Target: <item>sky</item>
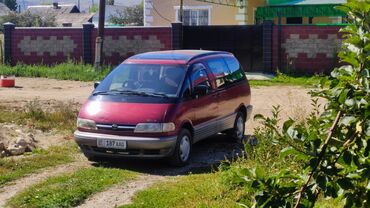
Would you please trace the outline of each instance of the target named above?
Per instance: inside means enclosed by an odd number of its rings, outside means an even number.
[[[78,0],[17,0],[18,5],[20,5],[22,11],[26,8],[28,7],[26,6],[45,4],[50,4],[54,2],[58,2],[60,4],[78,4]],[[83,11],[88,11],[92,4],[98,5],[99,1],[100,0],[79,0],[80,2],[82,12]],[[141,3],[142,0],[115,0],[115,4],[118,5],[130,6],[135,5]]]

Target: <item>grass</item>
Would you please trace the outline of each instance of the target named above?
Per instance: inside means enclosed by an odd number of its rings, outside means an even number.
[[[52,207],[72,207],[80,204],[89,196],[97,192],[99,192],[112,185],[126,181],[134,178],[135,174],[129,171],[117,169],[96,167],[92,168],[87,168],[81,169],[73,173],[69,173],[54,177],[49,178],[43,182],[32,186],[12,198],[7,202],[7,206],[12,207],[20,208],[24,207],[31,208],[41,207],[45,208]]]
[[[25,107],[25,109],[19,110],[11,110],[5,107],[0,107],[0,123],[15,123],[44,131],[53,130],[51,129],[61,130],[65,130],[71,132],[75,129],[75,124],[78,112],[76,108],[75,110],[70,103],[59,103],[51,109],[44,109],[41,103],[37,100],[33,100],[28,103]]]
[[[74,144],[70,143],[64,146],[57,146],[51,147],[46,150],[37,149],[32,152],[20,158],[6,158],[0,159],[0,187],[1,187],[12,181],[16,180],[29,174],[35,173],[44,168],[49,167],[57,166],[57,165],[69,163],[74,161],[73,155],[78,152],[78,147]]]
[[[244,156],[232,162],[226,161],[220,166],[218,172],[200,175],[183,176],[173,181],[157,184],[147,190],[138,193],[134,199],[133,204],[120,207],[123,208],[136,208],[157,207],[161,208],[174,207],[242,207],[238,203],[244,204],[250,207],[254,195],[253,190],[248,187],[244,186],[245,180],[241,177],[245,176],[246,170],[252,170],[258,166],[267,174],[277,173],[279,170],[288,166],[293,171],[298,168],[302,167],[300,163],[288,156],[284,158],[279,157],[281,150],[286,146],[282,144],[278,144],[271,140],[274,136],[274,132],[266,128],[260,128],[255,130],[255,135],[258,139],[259,144],[255,147],[246,144],[245,149],[247,156]],[[269,120],[279,120],[279,109],[275,109],[274,116]]]
[[[295,86],[309,87],[313,87],[321,82],[322,80],[327,81],[329,77],[323,76],[314,75],[312,76],[292,76],[280,73],[279,74],[270,80],[250,80],[249,82],[252,87],[257,86],[274,86],[278,85]]]
[[[169,181],[158,183],[146,190],[139,192],[134,198],[132,204],[119,207],[122,208],[149,208],[153,207],[160,208],[182,207],[186,208],[195,207],[212,207],[216,208],[218,207],[223,208],[234,207],[238,207],[236,202],[239,198],[240,192],[233,190],[232,192],[224,185],[223,185],[219,179],[219,173],[200,174],[198,175],[181,176]]]
[[[15,66],[0,65],[0,75],[14,75],[18,77],[40,77],[57,79],[62,80],[89,81],[94,81],[101,80],[114,68],[111,66],[104,66],[102,70],[98,71],[91,65],[87,65],[71,62],[73,61],[69,61],[58,65],[51,66],[41,65],[31,65],[19,64]],[[270,80],[251,80],[250,82],[251,86],[264,86],[287,85],[293,85],[307,87],[312,87],[317,84],[323,79],[328,79],[324,76],[315,75],[311,76],[293,76],[280,73],[277,76]]]
[[[14,75],[18,77],[40,77],[57,79],[62,80],[89,81],[94,81],[103,79],[110,71],[113,68],[109,66],[104,66],[101,71],[97,71],[93,66],[89,65],[80,64],[69,61],[68,62],[53,66],[39,65],[31,65],[19,64],[15,66],[0,65],[0,75]]]

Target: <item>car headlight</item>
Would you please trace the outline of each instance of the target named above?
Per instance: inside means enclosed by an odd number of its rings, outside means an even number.
[[[97,129],[95,121],[87,119],[78,118],[77,121],[77,127],[80,128],[92,130],[96,130]]]
[[[134,132],[137,133],[155,133],[170,132],[175,130],[175,124],[173,123],[141,123],[137,124],[135,129]]]

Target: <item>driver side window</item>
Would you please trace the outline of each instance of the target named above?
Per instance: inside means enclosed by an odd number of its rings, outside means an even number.
[[[204,65],[199,63],[200,64],[194,64],[191,76],[192,90],[194,96],[195,94],[195,97],[199,97],[204,96],[210,93],[212,89],[211,85],[209,81],[207,73],[205,69]]]

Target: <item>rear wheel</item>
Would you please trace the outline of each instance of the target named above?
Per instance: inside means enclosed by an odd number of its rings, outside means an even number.
[[[169,158],[170,163],[175,166],[182,166],[186,165],[189,161],[191,153],[192,145],[192,139],[190,131],[186,129],[182,129],[179,134],[177,140],[175,148],[173,155]]]
[[[238,112],[236,116],[235,122],[234,123],[234,127],[228,131],[227,130],[227,134],[237,141],[241,141],[244,137],[245,125],[245,120],[244,115],[240,112]]]

